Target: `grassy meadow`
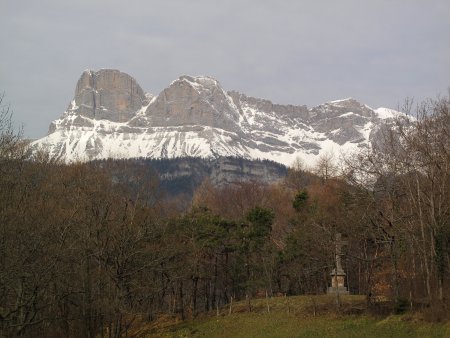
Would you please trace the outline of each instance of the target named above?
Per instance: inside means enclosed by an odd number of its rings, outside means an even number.
[[[215,311],[192,320],[179,321],[164,316],[140,332],[134,333],[142,337],[297,337],[450,337],[450,323],[431,323],[423,321],[419,315],[410,314],[381,316],[377,317],[360,313],[364,305],[364,299],[360,296],[345,296],[341,298],[342,304],[339,314],[336,310],[334,297],[324,296],[298,296],[285,298],[257,299],[251,301],[251,313],[247,301],[236,302],[232,307],[231,312],[229,307],[219,308],[219,314]]]

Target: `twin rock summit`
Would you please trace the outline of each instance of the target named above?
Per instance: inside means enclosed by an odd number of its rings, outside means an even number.
[[[373,109],[351,98],[330,102],[314,107],[275,104],[267,100],[250,97],[235,91],[225,91],[217,80],[209,77],[181,76],[156,96],[144,92],[133,77],[117,70],[104,69],[97,71],[85,70],[76,84],[75,96],[61,118],[51,123],[48,135],[31,143],[33,149],[44,148],[52,157],[68,162],[110,158],[165,158],[188,157],[215,158],[222,156],[230,156],[251,159],[267,159],[289,165],[298,157],[307,163],[313,163],[320,154],[327,152],[351,152],[377,141],[383,128],[391,126],[398,112],[384,108]]]

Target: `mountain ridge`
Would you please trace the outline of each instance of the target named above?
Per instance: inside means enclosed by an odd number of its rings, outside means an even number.
[[[377,138],[382,126],[389,126],[400,113],[386,108],[373,109],[352,98],[330,101],[314,107],[276,104],[266,99],[255,98],[236,91],[225,91],[217,80],[207,76],[195,76],[183,75],[173,81],[157,95],[145,93],[134,78],[118,70],[102,69],[98,71],[85,70],[77,83],[74,97],[62,117],[52,122],[47,136],[32,142],[32,149],[44,149],[54,158],[67,162],[112,158],[140,158],[210,157],[231,156],[252,159],[266,159],[289,165],[299,158],[309,163],[325,152],[354,151],[362,147],[366,147]]]

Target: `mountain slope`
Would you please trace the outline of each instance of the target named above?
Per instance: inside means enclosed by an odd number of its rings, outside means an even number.
[[[157,96],[146,94],[132,77],[119,71],[106,69],[95,72],[85,70],[77,84],[74,98],[63,116],[52,123],[48,135],[32,143],[32,149],[41,148],[49,152],[52,157],[68,162],[110,158],[157,158],[234,156],[249,159],[266,159],[289,165],[298,157],[307,162],[313,162],[321,153],[328,152],[350,151],[366,146],[376,138],[377,131],[384,125],[392,123],[395,112],[383,108],[374,110],[351,98],[327,103],[309,109],[305,106],[279,105],[267,100],[249,97],[234,91],[226,92],[217,80],[207,77],[182,76],[174,81]]]

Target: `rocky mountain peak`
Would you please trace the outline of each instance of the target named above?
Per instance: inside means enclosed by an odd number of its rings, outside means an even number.
[[[144,92],[135,79],[129,75],[118,70],[108,69],[102,69],[98,71],[85,70],[76,84],[75,96],[68,108],[68,112],[78,115],[87,117],[91,119],[100,120],[104,119],[116,122],[127,122],[134,114],[147,100]]]
[[[373,110],[367,106],[352,98],[347,98],[347,99],[331,101],[317,106],[312,108],[311,110],[314,116],[314,120],[326,118],[333,118],[353,115],[358,116],[369,117],[374,115]]]
[[[199,76],[181,75],[178,80],[182,81],[186,81],[194,85],[195,86],[200,85],[206,87],[221,87],[220,82],[215,79],[211,77],[207,76]]]
[[[351,108],[354,107],[358,107],[362,105],[360,102],[355,99],[351,97],[348,98],[330,101],[325,104],[336,106]]]
[[[209,77],[202,76],[196,77],[185,75],[172,82],[156,99],[146,110],[146,114],[152,126],[159,126],[164,127],[168,126],[195,125],[214,127],[218,127],[228,130],[236,131],[236,124],[239,119],[239,114],[231,99],[222,88],[217,80]]]

